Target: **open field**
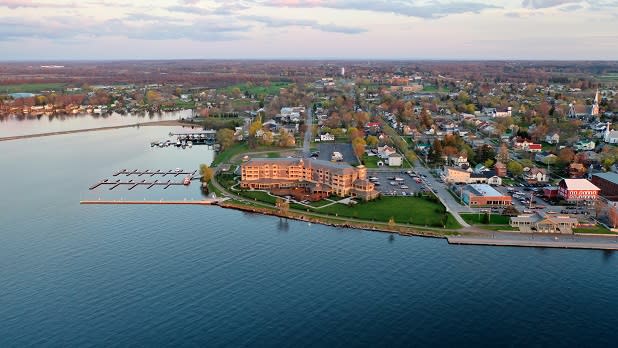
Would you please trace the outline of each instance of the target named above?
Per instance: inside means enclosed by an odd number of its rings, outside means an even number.
[[[430,201],[426,199],[418,197],[384,197],[370,202],[364,202],[351,206],[340,204],[333,205],[319,209],[319,213],[327,213],[343,217],[347,217],[386,222],[392,217],[396,223],[406,223],[423,226],[428,226],[452,228],[459,228],[461,227],[450,214],[446,213],[444,207],[439,203]]]
[[[0,93],[38,93],[44,91],[60,91],[67,83],[26,83],[28,84],[6,85],[0,85]]]
[[[246,92],[250,94],[258,96],[261,95],[278,95],[281,88],[285,88],[291,84],[288,82],[271,82],[269,86],[265,86],[250,84],[252,85],[244,84],[238,84],[226,87],[221,89],[221,91],[227,94],[231,94],[234,88],[238,88],[243,95]]]
[[[600,225],[596,225],[595,227],[587,227],[575,228],[573,229],[574,233],[597,234],[617,234],[613,232]]]

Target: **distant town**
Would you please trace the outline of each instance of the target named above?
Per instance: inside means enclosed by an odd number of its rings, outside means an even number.
[[[175,65],[154,61],[140,63],[114,62],[62,64],[6,63],[0,71],[0,118],[23,120],[31,118],[104,117],[113,114],[150,116],[170,111],[191,110],[190,115],[177,120],[177,124],[216,133],[217,152],[214,162],[199,167],[203,190],[222,206],[305,221],[396,233],[447,237],[451,243],[616,249],[618,218],[618,63],[609,62],[317,62],[268,62],[182,61]]]

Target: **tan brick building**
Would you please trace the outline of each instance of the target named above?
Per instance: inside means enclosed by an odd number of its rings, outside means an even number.
[[[376,198],[379,194],[375,189],[374,184],[366,180],[366,168],[362,166],[354,167],[346,163],[336,163],[320,160],[311,159],[281,158],[270,159],[264,158],[255,158],[241,164],[241,188],[269,190],[287,188],[303,188],[312,193],[321,193],[332,194],[343,197],[349,196],[358,197],[364,200],[370,200]]]

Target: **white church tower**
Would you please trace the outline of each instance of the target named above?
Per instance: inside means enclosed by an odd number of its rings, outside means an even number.
[[[593,103],[590,111],[590,115],[593,116],[598,116],[599,114],[599,113],[600,93],[598,89],[597,89]]]

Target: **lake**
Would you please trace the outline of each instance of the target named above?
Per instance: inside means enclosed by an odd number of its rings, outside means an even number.
[[[131,190],[88,190],[89,186],[121,169],[194,169],[213,160],[212,150],[198,145],[190,149],[150,148],[149,141],[168,137],[169,127],[142,127],[0,142],[0,193],[0,347],[56,346],[204,346],[208,347],[353,346],[613,346],[617,338],[618,304],[613,295],[618,285],[618,257],[612,252],[577,250],[452,246],[442,239],[402,237],[382,233],[327,227],[205,206],[79,206],[82,198],[200,199],[199,186]]]

